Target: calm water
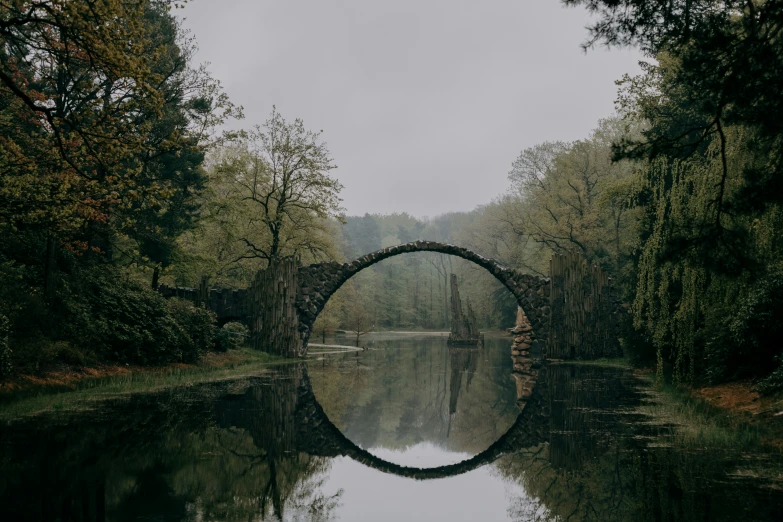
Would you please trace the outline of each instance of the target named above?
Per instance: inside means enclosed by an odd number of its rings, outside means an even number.
[[[284,366],[267,375],[130,396],[96,404],[86,411],[42,415],[0,426],[0,520],[235,521],[277,520],[424,521],[583,520],[608,521],[783,520],[780,457],[723,446],[704,447],[683,442],[676,427],[655,421],[644,413],[654,399],[644,383],[622,369],[560,364],[535,366],[528,373],[538,373],[531,393],[524,392],[527,381],[514,380],[508,338],[488,338],[483,350],[448,349],[442,337],[407,338],[389,335],[365,337],[366,351],[318,356],[305,364]]]

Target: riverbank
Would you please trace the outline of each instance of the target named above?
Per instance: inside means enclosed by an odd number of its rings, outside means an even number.
[[[740,381],[700,387],[686,387],[669,384],[656,384],[653,368],[636,367],[628,359],[618,358],[589,361],[558,361],[554,364],[566,364],[623,368],[633,371],[634,376],[648,383],[649,402],[640,408],[640,412],[651,417],[653,424],[673,426],[675,438],[686,445],[717,447],[738,447],[761,446],[778,449],[783,453],[783,392],[763,396],[755,390],[753,381]]]
[[[17,417],[64,409],[77,409],[81,403],[124,394],[155,391],[177,386],[189,386],[195,384],[264,374],[270,366],[297,362],[247,348],[242,348],[221,353],[208,352],[195,364],[174,364],[158,367],[147,367],[123,365],[100,365],[92,367],[63,367],[36,375],[21,375],[0,387],[0,419],[7,420]]]

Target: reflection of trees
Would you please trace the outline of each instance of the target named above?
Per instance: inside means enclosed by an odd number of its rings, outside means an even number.
[[[507,339],[487,339],[481,352],[464,348],[447,349],[444,338],[424,338],[417,340],[374,341],[374,350],[362,353],[360,357],[348,356],[326,362],[326,368],[321,368],[321,363],[310,363],[309,372],[316,398],[332,422],[352,441],[365,448],[378,447],[400,449],[426,440],[456,451],[477,453],[484,450],[509,428],[518,414],[513,387],[509,386],[508,377],[510,370]]]
[[[0,507],[0,519],[5,520],[248,520],[330,520],[342,492],[325,493],[322,489],[330,467],[327,459],[296,452],[294,444],[292,401],[296,400],[298,374],[293,370],[272,381],[249,380],[241,390],[227,394],[227,384],[205,386],[153,396],[138,395],[109,408],[102,414],[85,414],[47,434],[47,422],[37,421],[0,431]]]
[[[466,382],[466,391],[469,391],[470,384],[477,368],[479,353],[479,349],[463,348],[449,348],[450,369],[449,394],[449,413],[450,417],[456,413],[457,409],[457,403],[461,386],[463,381],[463,375]]]
[[[615,370],[588,366],[562,365],[548,365],[545,384],[549,403],[549,444],[522,450],[499,461],[497,465],[502,474],[521,482],[531,499],[517,499],[509,510],[516,520],[629,520],[632,497],[627,476],[620,472],[617,440],[618,420],[610,415],[630,393],[621,380],[622,374]]]
[[[218,426],[223,429],[219,434],[239,428],[251,438],[253,447],[232,449],[230,445],[226,447],[229,455],[240,458],[239,465],[244,467],[239,476],[246,474],[255,476],[257,484],[253,491],[247,491],[249,503],[262,516],[272,515],[282,520],[286,508],[296,513],[306,509],[313,509],[321,513],[311,513],[311,518],[317,514],[323,515],[334,509],[341,492],[328,497],[319,492],[328,470],[327,460],[299,453],[296,448],[296,434],[295,413],[302,372],[299,366],[290,365],[280,368],[271,383],[250,387],[242,393],[227,395],[216,402],[214,408]],[[212,504],[217,505],[229,505],[237,493],[228,484],[214,490],[228,497]],[[225,477],[229,480],[237,473],[231,473]]]
[[[777,520],[780,516],[780,503],[767,503],[755,484],[711,480],[728,475],[732,462],[708,454],[667,447],[648,447],[644,442],[649,437],[660,435],[658,429],[642,424],[643,419],[629,411],[637,399],[624,373],[616,369],[570,365],[549,365],[545,384],[551,413],[549,419],[549,443],[519,450],[498,460],[495,465],[503,476],[522,485],[529,497],[513,499],[508,512],[514,520],[629,521]]]

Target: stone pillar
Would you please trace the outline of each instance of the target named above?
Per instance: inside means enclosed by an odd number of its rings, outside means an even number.
[[[517,396],[517,404],[520,408],[524,408],[531,394],[538,375],[538,366],[531,355],[531,350],[533,342],[533,329],[527,317],[521,307],[519,307],[515,327],[510,331],[514,337],[511,352],[513,367],[512,376],[516,384]]]
[[[255,349],[290,358],[299,357],[302,352],[302,344],[299,332],[299,320],[295,304],[297,295],[297,269],[293,258],[286,258],[272,261],[266,269],[258,272],[251,287],[251,342]]]
[[[550,299],[551,315],[551,334],[548,344],[547,357],[553,359],[592,359],[617,356],[620,352],[616,324],[616,307],[611,290],[611,279],[596,265],[589,265],[581,255],[576,253],[567,252],[563,254],[555,254],[550,261],[551,285]]]

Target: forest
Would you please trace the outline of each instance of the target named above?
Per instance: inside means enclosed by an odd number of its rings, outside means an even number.
[[[0,0],[0,380],[43,372],[56,365],[88,366],[106,362],[151,365],[197,361],[204,353],[234,346],[208,311],[156,293],[159,284],[196,287],[205,275],[212,286],[243,288],[273,259],[294,255],[302,264],[326,260],[347,261],[384,247],[420,239],[458,244],[528,273],[546,276],[553,252],[576,251],[611,275],[623,308],[622,349],[633,361],[681,384],[753,379],[764,393],[783,388],[783,81],[783,1],[744,2],[608,0],[564,0],[563,5],[586,7],[595,17],[586,34],[585,48],[635,46],[645,53],[641,74],[618,78],[616,109],[579,141],[544,141],[509,158],[508,190],[473,210],[423,218],[403,213],[348,216],[342,206],[339,169],[322,133],[271,107],[266,122],[244,122],[243,108],[231,101],[208,67],[196,61],[197,44],[176,15],[180,2],[106,0],[33,2]],[[327,305],[312,335],[324,341],[337,330],[448,330],[448,276],[454,272],[485,330],[512,327],[517,307],[511,294],[480,268],[439,254],[413,254],[384,261],[351,279]]]

